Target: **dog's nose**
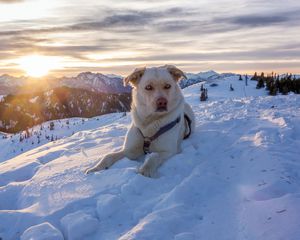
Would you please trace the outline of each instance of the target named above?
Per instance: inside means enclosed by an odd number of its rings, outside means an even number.
[[[167,99],[166,99],[162,97],[160,97],[159,99],[158,97],[156,104],[157,102],[157,108],[166,108],[167,106]]]

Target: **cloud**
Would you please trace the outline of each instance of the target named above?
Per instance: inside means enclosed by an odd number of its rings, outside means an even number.
[[[76,23],[70,24],[63,24],[56,26],[52,27],[30,28],[26,28],[18,30],[12,30],[0,31],[0,36],[17,35],[41,34],[44,33],[69,32],[88,31],[92,30],[97,31],[108,31],[106,30],[113,31],[136,32],[143,30],[143,26],[149,25],[154,22],[158,19],[164,18],[170,16],[187,14],[187,12],[180,8],[169,8],[164,10],[158,11],[144,11],[122,10],[115,10],[112,15],[107,16],[102,19],[98,20],[99,16],[94,16],[94,18],[84,18],[84,20],[78,19],[77,18]]]
[[[237,25],[242,27],[246,27],[251,28],[263,26],[271,26],[279,24],[286,25],[290,24],[294,22],[299,25],[299,21],[300,9],[296,9],[277,11],[272,10],[268,11],[260,11],[250,14],[227,16],[220,17],[215,19],[216,22],[220,22]]]
[[[57,33],[88,31],[96,31],[126,33],[131,33],[142,32],[151,28],[155,31],[156,25],[160,20],[167,19],[171,17],[175,18],[184,17],[196,13],[191,10],[177,7],[173,7],[160,10],[132,10],[120,9],[116,10],[110,9],[103,10],[102,15],[108,15],[99,20],[99,12],[97,15],[80,19],[75,19],[74,23],[68,24],[63,23],[48,27],[38,27],[38,23],[35,21],[31,24],[37,27],[23,28],[15,30],[17,27],[11,30],[0,31],[0,36],[15,36],[26,35],[26,36],[34,34],[36,35],[40,34]],[[48,22],[52,22],[50,18]]]
[[[243,50],[231,52],[226,51],[224,52],[220,51],[200,53],[190,51],[185,53],[171,53],[171,52],[151,54],[152,55],[143,56],[135,57],[137,56],[122,58],[115,58],[110,61],[119,62],[125,61],[130,62],[153,62],[176,61],[183,61],[181,62],[189,61],[193,62],[218,61],[222,61],[226,62],[235,61],[254,61],[258,59],[261,61],[263,60],[267,61],[286,60],[295,60],[300,61],[300,48],[296,50],[292,49],[292,50],[285,49],[287,50],[279,49],[275,46],[271,48],[256,49],[245,51],[247,50]]]
[[[228,22],[242,26],[254,27],[259,26],[263,26],[275,24],[288,22],[290,20],[288,17],[284,16],[262,16],[256,15],[258,16],[253,15],[250,15],[246,16],[238,16],[228,20],[230,21]]]
[[[272,59],[299,59],[300,53],[299,44],[299,35],[296,31],[300,22],[300,14],[299,9],[289,6],[279,9],[280,1],[276,0],[275,8],[269,4],[267,9],[262,0],[255,0],[255,4],[249,0],[244,0],[238,3],[235,10],[229,11],[233,6],[224,4],[223,1],[217,0],[221,5],[210,3],[206,0],[194,4],[192,9],[187,6],[192,6],[179,1],[174,2],[162,0],[167,4],[157,8],[154,3],[140,4],[135,0],[137,4],[125,9],[124,5],[116,5],[112,4],[108,7],[99,6],[96,11],[90,0],[81,14],[78,8],[76,14],[72,15],[72,11],[60,11],[60,17],[59,22],[50,18],[27,20],[26,24],[21,20],[7,23],[0,20],[0,56],[2,61],[34,52],[41,54],[68,57],[77,62],[76,66],[86,63],[95,63],[95,69],[98,60],[88,58],[87,56],[104,54],[113,52],[114,59],[109,59],[115,66],[120,62],[120,69],[127,69],[121,62],[128,62],[133,65],[137,63],[149,64],[173,61],[182,66],[190,64],[205,66],[205,62],[217,62],[252,61],[259,59],[268,61]],[[124,58],[118,57],[117,51],[141,53]],[[243,10],[241,2],[249,3]],[[80,68],[69,68],[70,72]],[[99,60],[99,63],[103,63],[107,60]],[[63,16],[64,12],[71,15]]]
[[[0,48],[0,56],[2,60],[16,58],[26,55],[34,53],[43,55],[56,56],[70,57],[79,61],[92,61],[85,56],[94,53],[101,53],[121,51],[126,48],[132,47],[131,39],[127,38],[128,39],[124,38],[124,42],[120,42],[119,38],[102,38],[100,35],[98,38],[88,39],[87,40],[83,39],[76,40],[75,35],[72,40],[71,35],[67,34],[62,36],[64,43],[58,44],[60,41],[54,37],[28,36],[22,36],[16,37],[12,36],[0,37],[1,41]],[[71,40],[67,39],[71,37]]]
[[[178,35],[184,35],[204,37],[202,36],[205,35],[217,33],[221,33],[233,31],[241,28],[241,27],[233,25],[234,24],[224,23],[216,23],[213,19],[212,21],[202,20],[183,20],[179,21],[177,20],[174,20],[170,21],[162,21],[157,24],[155,30],[161,33],[168,34],[170,33]]]
[[[0,5],[2,3],[6,4],[15,3],[22,2],[25,0],[0,0]]]

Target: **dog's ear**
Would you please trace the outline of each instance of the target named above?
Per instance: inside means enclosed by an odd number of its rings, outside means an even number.
[[[123,80],[124,86],[127,86],[129,83],[134,86],[136,85],[143,75],[146,69],[146,67],[142,67],[140,68],[136,68],[133,73],[132,73]]]
[[[176,81],[178,81],[182,79],[182,78],[187,79],[187,78],[183,71],[182,71],[175,66],[173,65],[168,65],[164,66],[168,71],[174,79]]]

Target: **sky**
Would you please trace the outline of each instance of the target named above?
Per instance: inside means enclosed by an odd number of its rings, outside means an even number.
[[[184,1],[174,0],[120,0],[116,1],[98,0],[0,0],[0,74],[21,75],[30,73],[30,67],[33,72],[37,69],[43,70],[43,64],[47,66],[45,70],[48,74],[72,76],[84,71],[119,74],[126,75],[138,67],[145,66],[158,66],[166,64],[174,64],[186,72],[197,72],[211,70],[222,72],[252,73],[256,71],[287,73],[300,73],[300,0],[232,0],[188,0]],[[34,61],[32,56],[37,56]]]

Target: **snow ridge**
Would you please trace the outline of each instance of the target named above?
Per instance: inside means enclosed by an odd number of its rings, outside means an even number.
[[[112,114],[99,117],[99,125],[79,131],[70,136],[33,149],[0,163],[0,238],[5,239],[43,239],[42,234],[50,239],[149,239],[174,239],[178,240],[197,239],[273,239],[299,239],[300,233],[298,224],[300,220],[300,178],[299,152],[300,140],[300,96],[292,94],[287,96],[265,96],[264,90],[255,90],[255,82],[250,81],[247,87],[234,76],[222,81],[215,80],[218,86],[212,87],[211,82],[206,83],[209,99],[205,102],[199,102],[200,83],[184,89],[185,98],[192,106],[195,112],[197,122],[196,131],[191,137],[183,142],[183,151],[170,159],[159,169],[158,177],[153,179],[143,177],[136,172],[136,168],[142,164],[143,158],[136,162],[125,158],[108,170],[85,176],[82,171],[92,165],[106,153],[119,149],[122,145],[127,128],[131,120],[129,115]],[[229,84],[234,84],[235,91],[229,92]]]

